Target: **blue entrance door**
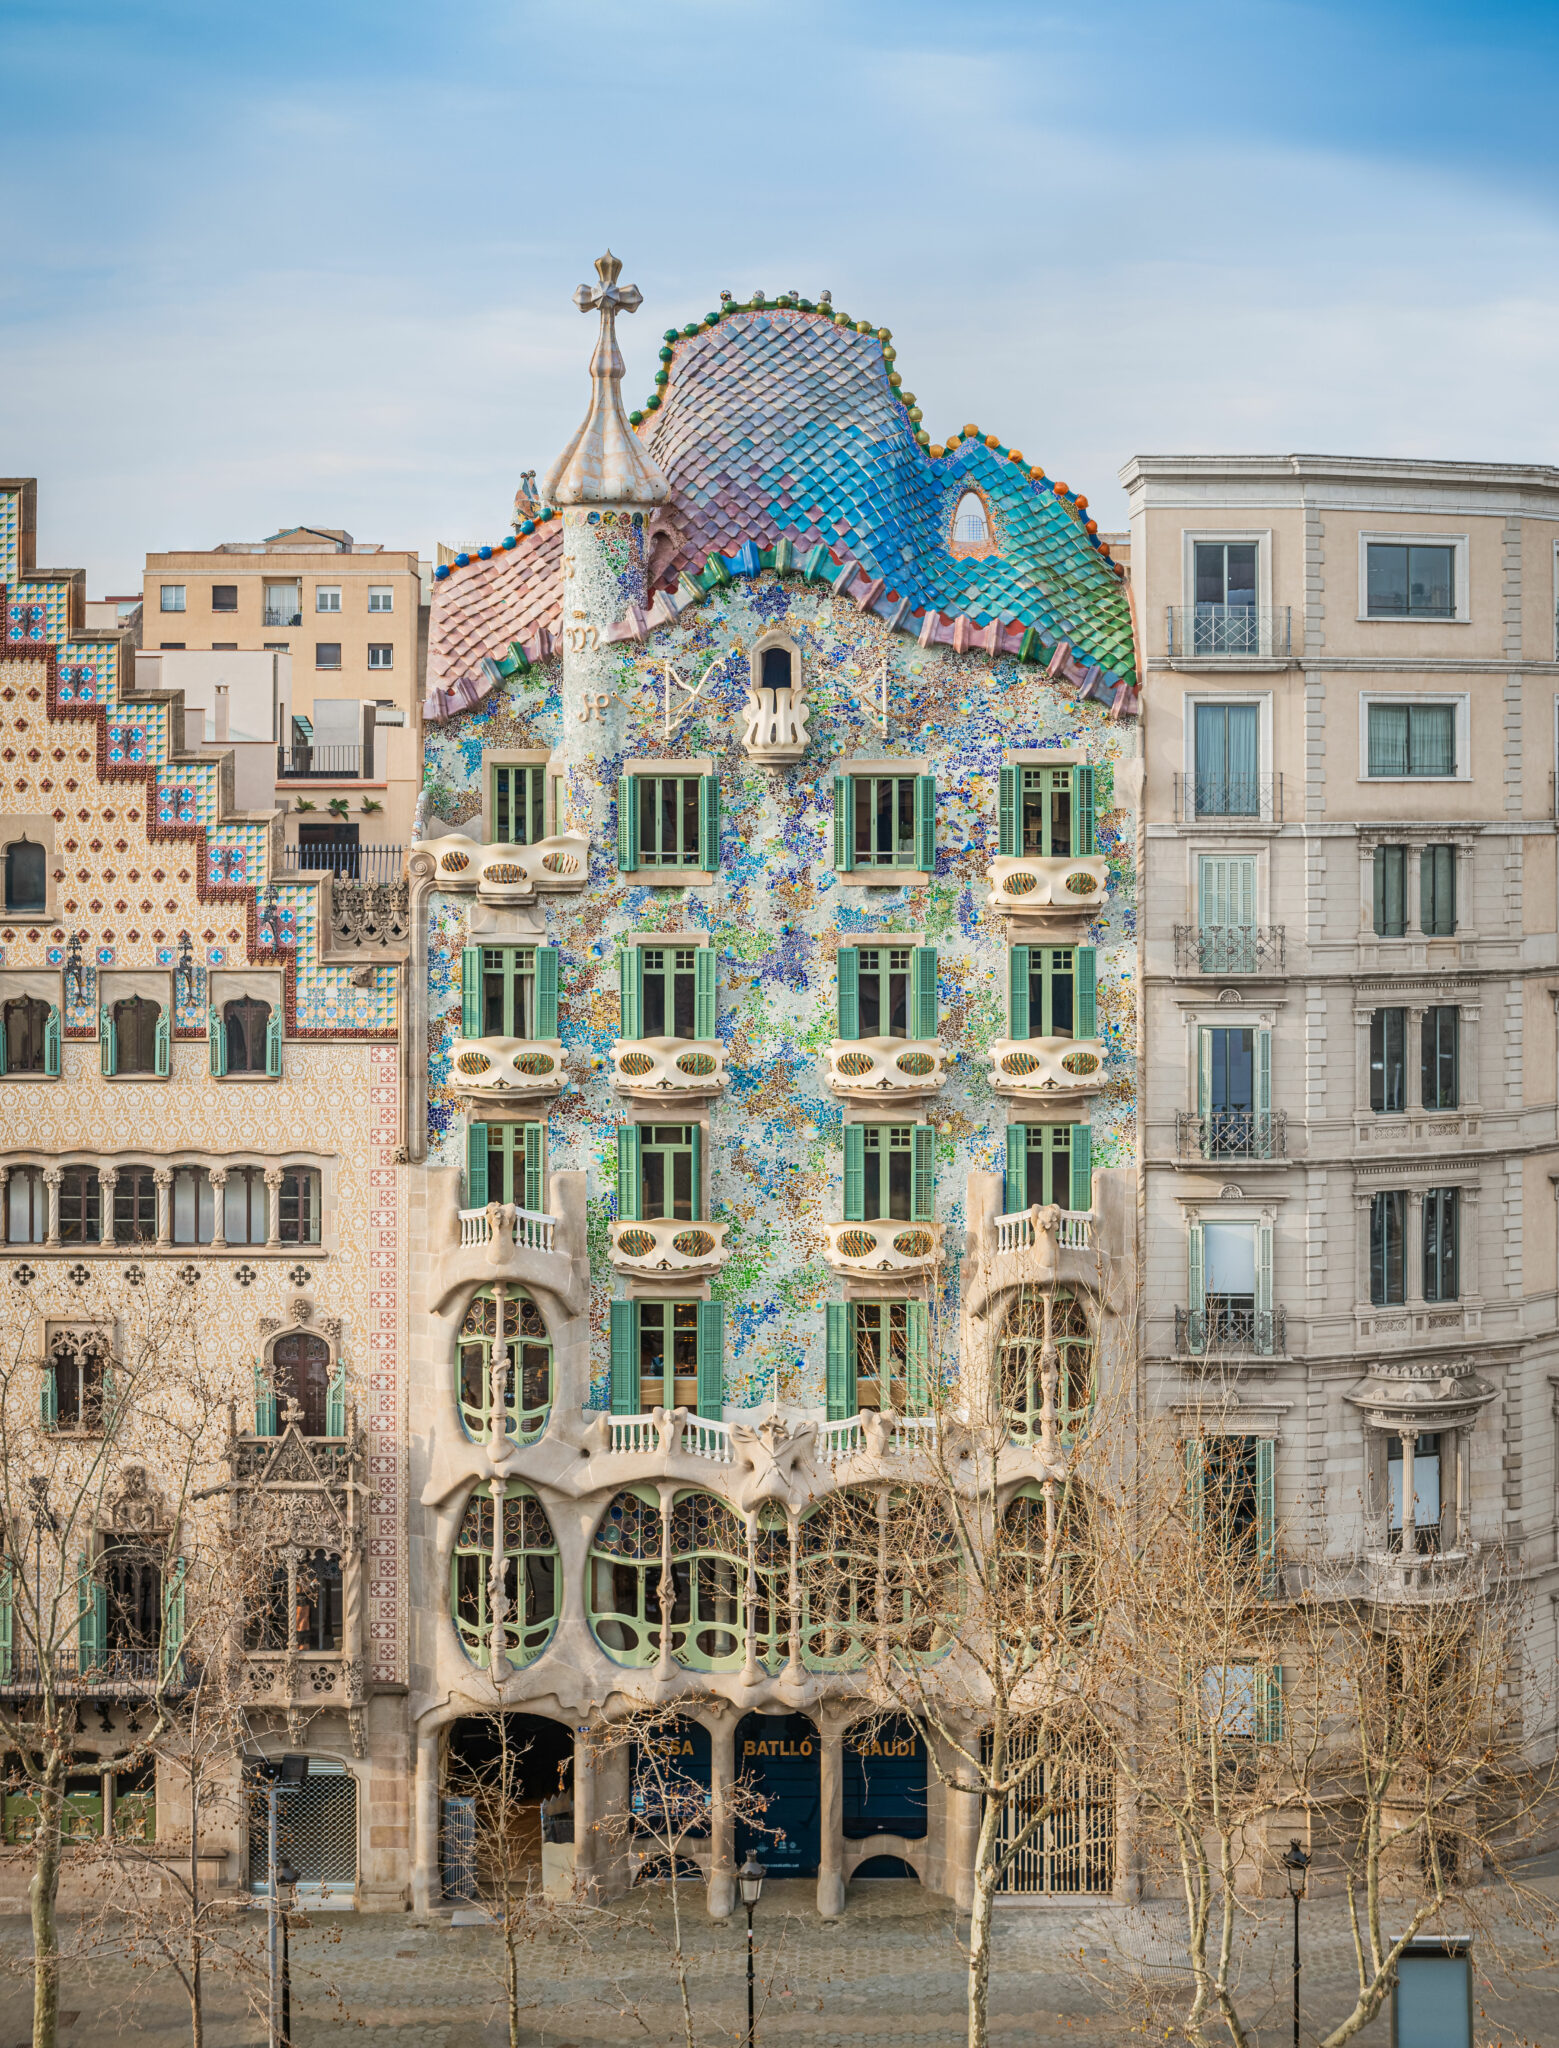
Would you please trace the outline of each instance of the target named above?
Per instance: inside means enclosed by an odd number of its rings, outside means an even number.
[[[768,1803],[761,1828],[737,1824],[735,1850],[739,1864],[752,1852],[773,1877],[800,1877],[816,1875],[820,1853],[820,1739],[815,1727],[805,1715],[771,1716],[753,1714],[742,1721],[736,1735],[736,1769]]]
[[[860,1840],[879,1832],[919,1839],[927,1834],[927,1754],[919,1732],[909,1719],[897,1718],[876,1726],[864,1726],[846,1734],[843,1744],[842,1833],[847,1840]]]

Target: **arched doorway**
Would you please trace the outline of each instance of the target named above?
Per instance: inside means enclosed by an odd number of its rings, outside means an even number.
[[[327,1436],[331,1364],[329,1347],[321,1338],[301,1332],[282,1336],[274,1342],[271,1359],[279,1426],[286,1427],[290,1402],[301,1408],[299,1426],[306,1437]]]
[[[572,1841],[574,1743],[568,1727],[541,1716],[510,1713],[466,1717],[451,1723],[446,1740],[441,1809],[441,1863],[445,1898],[470,1901],[494,1892],[505,1878],[523,1888],[532,1875],[541,1880],[543,1840]]]
[[[642,1881],[668,1877],[675,1856],[677,1877],[702,1877],[696,1857],[708,1848],[712,1809],[712,1756],[709,1730],[692,1719],[672,1721],[629,1749],[629,1794],[631,1818],[631,1848],[643,1860],[637,1876]]]
[[[815,1876],[820,1861],[820,1736],[806,1715],[751,1715],[742,1720],[736,1732],[736,1773],[768,1802],[761,1827],[737,1822],[735,1849],[738,1864],[754,1853],[773,1878]]]

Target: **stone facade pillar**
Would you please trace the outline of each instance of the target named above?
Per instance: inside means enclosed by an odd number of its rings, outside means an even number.
[[[413,1793],[412,1864],[412,1911],[418,1918],[426,1918],[443,1897],[439,1855],[440,1738],[438,1729],[422,1729],[416,1734]]]
[[[265,1170],[264,1181],[267,1192],[267,1228],[266,1249],[278,1249],[281,1243],[279,1206],[281,1185],[284,1177],[282,1169],[273,1167]]]
[[[576,1733],[573,1772],[575,1883],[580,1895],[599,1887],[603,1845],[599,1823],[602,1807],[597,1764],[588,1734]]]
[[[728,1919],[736,1904],[734,1838],[734,1819],[731,1806],[731,1793],[736,1773],[735,1742],[737,1721],[734,1714],[722,1718],[710,1729],[711,1773],[711,1819],[710,1864],[706,1901],[711,1918]]]
[[[837,1726],[820,1728],[820,1852],[817,1888],[817,1911],[822,1919],[838,1918],[843,1912],[845,1901],[843,1866],[844,1851],[842,1817],[842,1732]]]
[[[213,1197],[213,1233],[210,1242],[214,1248],[226,1248],[225,1225],[225,1189],[229,1172],[224,1168],[213,1168],[208,1175]]]
[[[174,1175],[172,1169],[165,1167],[154,1168],[153,1180],[156,1193],[157,1215],[157,1243],[160,1248],[171,1244],[173,1227],[171,1197]]]
[[[967,1766],[955,1762],[950,1772],[944,1803],[945,1817],[944,1882],[959,1911],[971,1911],[974,1900],[974,1878],[982,1802]],[[978,1734],[971,1734],[963,1739],[978,1742]]]
[[[47,1196],[47,1245],[56,1246],[60,1243],[60,1191],[64,1171],[56,1165],[47,1168],[43,1175]]]

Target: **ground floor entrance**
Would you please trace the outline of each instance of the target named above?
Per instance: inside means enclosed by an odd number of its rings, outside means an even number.
[[[753,1714],[743,1720],[736,1731],[735,1763],[738,1779],[745,1779],[767,1803],[761,1826],[737,1823],[734,1852],[739,1866],[752,1853],[775,1878],[813,1876],[820,1861],[820,1737],[812,1721],[800,1713],[780,1716]]]
[[[569,1727],[541,1716],[513,1713],[463,1718],[451,1723],[445,1742],[439,1850],[444,1898],[466,1902],[501,1891],[506,1883],[521,1890],[542,1872],[544,1840],[572,1840],[574,1742]]]
[[[341,1907],[354,1904],[358,1870],[358,1826],[357,1781],[342,1763],[308,1757],[306,1777],[280,1780],[277,1791],[278,1862],[288,1861],[298,1873],[299,1902]],[[250,1798],[248,1878],[250,1891],[262,1893],[269,1890],[268,1803],[266,1791],[258,1788]]]

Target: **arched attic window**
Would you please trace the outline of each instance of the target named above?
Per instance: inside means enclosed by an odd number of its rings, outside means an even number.
[[[964,491],[956,506],[953,525],[953,538],[957,542],[979,546],[988,545],[990,538],[989,523],[984,502],[974,491]]]

